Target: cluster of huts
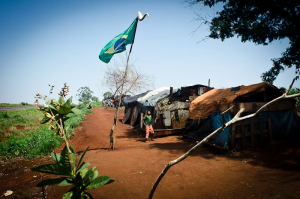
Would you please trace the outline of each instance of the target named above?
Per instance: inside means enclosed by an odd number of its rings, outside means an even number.
[[[245,109],[241,117],[255,112],[266,103],[282,95],[283,91],[270,84],[264,82],[247,86],[241,86],[223,89],[216,89],[208,86],[197,84],[174,89],[171,87],[164,87],[154,90],[145,92],[135,96],[127,96],[122,99],[122,103],[125,107],[125,113],[122,122],[143,130],[142,120],[146,111],[150,109],[152,116],[152,125],[155,132],[155,136],[159,136],[182,133],[185,137],[197,140],[201,140],[215,130],[223,125],[223,117],[226,122],[230,121],[241,108]],[[225,130],[208,141],[211,145],[225,149],[230,149],[252,147],[266,143],[271,143],[276,140],[295,137],[300,135],[300,129],[299,118],[296,111],[294,99],[287,99],[275,103],[268,107],[258,116],[235,124]],[[225,110],[229,110],[221,116]]]

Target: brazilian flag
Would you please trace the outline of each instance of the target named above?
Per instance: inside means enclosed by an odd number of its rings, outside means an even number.
[[[136,18],[127,30],[115,37],[101,50],[99,57],[100,60],[106,63],[110,62],[110,60],[113,56],[114,54],[119,53],[120,53],[126,50],[126,45],[131,44],[133,43],[136,29],[138,18]]]

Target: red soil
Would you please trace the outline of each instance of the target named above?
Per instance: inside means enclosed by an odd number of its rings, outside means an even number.
[[[256,198],[300,198],[300,145],[293,145],[276,144],[271,147],[266,147],[254,150],[248,150],[238,153],[222,152],[215,148],[203,147],[199,149],[184,161],[172,167],[167,173],[157,188],[153,198]],[[114,110],[105,110],[98,108],[94,108],[95,114],[88,115],[86,120],[82,124],[82,128],[75,131],[75,138],[71,142],[79,156],[89,144],[90,148],[85,157],[85,162],[89,162],[91,166],[96,166],[100,175],[107,175],[116,180],[114,183],[89,191],[95,199],[100,198],[112,199],[123,198],[147,198],[153,184],[167,163],[181,155],[196,143],[181,140],[181,136],[171,136],[159,138],[147,143],[142,142],[143,138],[138,136],[137,132],[125,124],[118,122],[117,131],[116,147],[114,151],[109,150],[109,133],[113,120]],[[42,198],[41,189],[33,187],[41,180],[39,174],[28,169],[34,165],[43,164],[51,159],[48,157],[43,160],[39,158],[28,162],[22,161],[3,163],[1,168],[7,168],[0,177],[0,192],[1,196],[6,190],[13,190],[14,194],[7,198]],[[60,187],[56,185],[46,187],[47,198],[60,198],[71,187]],[[49,175],[43,174],[44,178],[49,178]],[[123,112],[119,116],[120,120],[123,116]],[[16,165],[14,169],[11,165]]]

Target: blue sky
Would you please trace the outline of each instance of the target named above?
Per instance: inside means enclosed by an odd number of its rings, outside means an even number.
[[[271,58],[278,58],[288,45],[288,40],[277,41],[267,46],[259,46],[250,42],[242,43],[239,38],[233,38],[224,41],[209,39],[204,42],[197,43],[208,34],[208,27],[202,26],[193,36],[191,32],[197,28],[199,23],[193,20],[195,13],[210,14],[220,8],[199,10],[200,6],[188,7],[182,0],[148,1],[137,0],[119,1],[102,1],[90,0],[86,1],[48,0],[18,0],[0,0],[0,7],[0,103],[15,103],[26,102],[33,103],[35,93],[48,94],[48,83],[56,85],[54,92],[57,93],[65,81],[70,87],[70,95],[75,97],[78,88],[88,85],[96,97],[102,98],[102,94],[109,90],[101,84],[105,70],[108,65],[100,61],[98,56],[102,48],[114,37],[128,28],[137,15],[137,11],[150,14],[150,18],[146,19],[138,24],[135,42],[132,53],[132,59],[139,70],[154,77],[154,88],[169,86],[178,87],[193,84],[207,84],[209,78],[213,87],[220,88],[252,84],[261,82],[260,75],[272,66]],[[280,74],[274,85],[288,87],[294,77],[294,67]],[[125,52],[113,57],[112,61],[125,58]],[[299,79],[293,86],[300,87]],[[56,94],[51,97],[58,97]]]

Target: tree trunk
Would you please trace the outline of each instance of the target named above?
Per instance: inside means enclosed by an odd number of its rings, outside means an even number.
[[[116,105],[116,110],[114,116],[114,121],[112,127],[110,131],[110,146],[113,151],[115,148],[115,139],[116,135],[115,137],[116,132],[115,130],[117,126],[117,122],[119,110],[119,108],[121,104],[121,100],[123,95],[121,94],[119,102],[117,106]]]

